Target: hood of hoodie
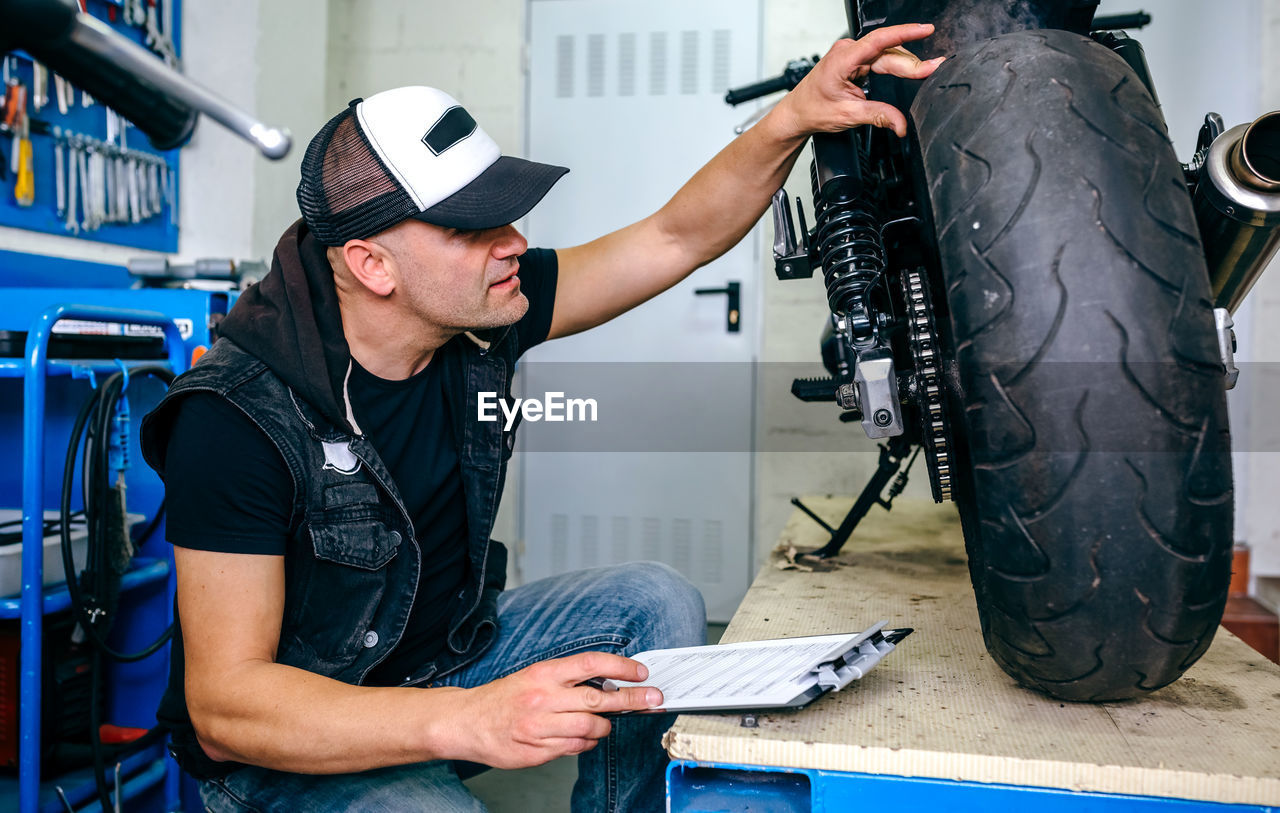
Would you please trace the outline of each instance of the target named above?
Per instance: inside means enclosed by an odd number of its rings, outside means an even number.
[[[219,327],[219,333],[262,361],[279,379],[335,425],[353,434],[362,434],[351,411],[345,388],[353,363],[344,332],[337,294],[325,249],[300,219],[282,235],[273,253],[271,269],[261,281],[244,291]]]

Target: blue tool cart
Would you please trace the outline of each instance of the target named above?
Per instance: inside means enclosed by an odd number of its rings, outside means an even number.
[[[50,744],[63,735],[57,713],[42,698],[63,663],[49,630],[63,623],[72,600],[59,562],[49,574],[45,523],[49,511],[60,506],[65,455],[77,414],[97,384],[113,374],[147,365],[181,373],[197,348],[211,344],[211,329],[231,305],[233,293],[167,289],[129,289],[130,279],[123,268],[0,252],[0,281],[94,280],[98,287],[0,287],[0,345],[11,352],[0,355],[0,448],[8,454],[0,471],[0,508],[22,507],[20,596],[0,597],[0,630],[20,628],[20,706],[17,724],[17,771],[0,772],[0,809],[25,812],[97,809],[98,791],[93,769],[49,764]],[[126,467],[128,506],[137,551],[122,578],[119,601],[108,642],[116,651],[135,651],[158,639],[172,621],[174,589],[172,554],[164,540],[162,521],[152,523],[163,498],[163,484],[142,461],[136,431],[142,416],[162,397],[167,385],[153,376],[137,376],[123,383],[133,426],[118,435],[128,441],[113,450],[113,464]],[[145,659],[121,663],[103,660],[102,722],[126,729],[151,729],[168,674],[168,645]],[[130,810],[158,811],[180,808],[180,773],[158,741],[108,766],[108,783]],[[103,332],[145,337],[152,359],[135,359],[58,358],[58,351],[84,337],[66,334],[67,325]],[[13,720],[0,713],[0,745],[4,755],[5,731],[14,732]],[[21,338],[22,355],[14,357],[12,343]],[[0,636],[0,667],[5,663],[4,638]],[[83,464],[77,464],[74,479],[79,484]]]
[[[992,661],[983,644],[957,512],[952,505],[900,498],[892,512],[871,512],[839,556],[812,567],[777,550],[760,571],[721,639],[726,643],[859,630],[880,619],[915,631],[863,678],[796,711],[771,711],[748,715],[681,715],[663,740],[672,761],[667,774],[670,813],[769,811],[816,813],[854,809],[969,811],[1008,810],[1179,813],[1255,813],[1280,810],[1280,668],[1223,629],[1183,678],[1137,699],[1105,703],[1067,703],[1019,686]],[[798,509],[782,531],[780,551],[820,548],[830,535]],[[806,496],[804,503],[830,524],[845,515],[852,499]]]

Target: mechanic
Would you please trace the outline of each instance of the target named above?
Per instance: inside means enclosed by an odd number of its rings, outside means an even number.
[[[736,244],[758,220],[812,133],[870,124],[906,135],[906,118],[891,105],[866,100],[857,82],[873,70],[921,80],[935,69],[899,46],[931,34],[932,26],[907,24],[840,41],[768,115],[722,150],[654,215],[590,243],[558,251],[531,249],[514,226],[567,170],[505,156],[458,102],[437,89],[407,86],[354,102],[317,133],[304,156],[297,196],[303,218],[283,233],[268,276],[242,295],[219,329],[220,339],[143,422],[144,455],[167,483],[168,539],[174,544],[181,637],[175,637],[169,686],[159,712],[180,765],[198,779],[209,810],[482,810],[457,775],[477,765],[517,769],[580,753],[574,811],[663,809],[666,714],[601,715],[662,708],[661,693],[649,686],[606,692],[581,684],[596,676],[643,682],[646,669],[627,654],[704,642],[705,613],[698,590],[665,564],[639,563],[561,575],[504,592],[506,549],[489,538],[514,437],[501,423],[475,420],[477,392],[508,394],[514,363],[529,347],[603,323],[671,287]]]

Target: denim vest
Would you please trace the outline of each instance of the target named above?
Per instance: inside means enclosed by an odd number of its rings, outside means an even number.
[[[220,339],[191,370],[179,377],[160,404],[144,420],[141,433],[144,457],[163,476],[165,446],[177,403],[191,392],[212,392],[236,406],[264,431],[282,455],[295,484],[294,518],[301,518],[285,554],[285,603],[276,661],[351,684],[359,684],[398,644],[407,624],[417,587],[422,557],[411,522],[395,483],[368,439],[337,428],[285,385],[265,364],[226,339]],[[502,421],[477,422],[477,392],[495,392],[508,399],[518,349],[514,330],[490,344],[456,338],[462,346],[462,390],[454,394],[452,410],[467,512],[470,575],[448,627],[447,645],[436,661],[405,677],[404,684],[418,684],[457,669],[480,656],[495,637],[497,596],[506,582],[506,548],[490,537],[509,457],[514,447],[514,429],[505,432]]]

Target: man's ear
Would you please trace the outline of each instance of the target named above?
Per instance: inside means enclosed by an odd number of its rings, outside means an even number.
[[[396,287],[395,262],[393,255],[383,246],[373,241],[356,239],[344,244],[341,249],[342,256],[347,268],[355,279],[376,295],[384,297],[393,293]]]

